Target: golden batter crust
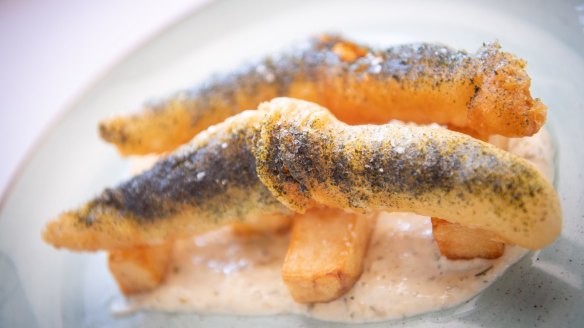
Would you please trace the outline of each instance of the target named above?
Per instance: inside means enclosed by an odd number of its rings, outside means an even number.
[[[166,99],[147,104],[143,110],[133,115],[117,117],[100,123],[100,133],[103,139],[116,145],[121,154],[143,154],[169,151],[186,142],[209,125],[218,123],[230,116],[248,109],[255,109],[261,102],[284,96],[311,101],[326,107],[340,120],[348,124],[385,123],[391,119],[421,123],[438,123],[482,137],[495,134],[512,137],[533,135],[544,124],[546,116],[546,107],[537,99],[532,98],[529,90],[530,79],[525,70],[526,62],[511,54],[501,51],[498,43],[485,44],[474,54],[452,49],[443,45],[422,43],[397,46],[385,49],[374,49],[348,41],[340,37],[325,35],[310,40],[307,45],[246,65],[231,73],[215,76],[192,88],[178,93]]]

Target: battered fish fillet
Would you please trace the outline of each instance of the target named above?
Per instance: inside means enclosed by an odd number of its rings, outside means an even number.
[[[143,245],[158,245],[174,239],[190,237],[197,233],[213,230],[220,226],[249,221],[256,222],[258,216],[269,216],[289,215],[293,213],[278,201],[257,177],[254,154],[250,151],[254,131],[253,127],[265,114],[257,111],[246,111],[204,131],[189,143],[172,154],[159,160],[152,168],[111,189],[107,189],[91,201],[76,210],[65,212],[58,219],[48,224],[43,234],[44,239],[55,246],[74,250],[127,249]]]
[[[439,123],[481,138],[494,134],[515,137],[533,135],[546,120],[546,107],[537,99],[532,98],[529,91],[530,79],[525,70],[526,62],[511,54],[501,51],[498,43],[485,44],[473,55],[441,45],[423,43],[397,46],[381,50],[355,44],[340,37],[324,35],[310,40],[307,45],[242,67],[234,72],[215,76],[201,84],[160,101],[149,104],[140,112],[103,121],[99,128],[103,139],[116,145],[121,154],[143,154],[169,151],[189,140],[200,131],[246,109],[255,109],[261,102],[270,100],[275,97],[286,96],[314,102],[328,108],[341,121],[351,124],[385,123],[392,119],[422,123]]]
[[[561,231],[561,210],[558,198],[552,186],[526,161],[486,143],[463,134],[439,128],[386,125],[349,126],[337,120],[328,110],[312,103],[286,98],[280,98],[261,105],[258,111],[248,111],[235,116],[197,136],[191,143],[160,162],[152,169],[104,193],[79,209],[67,212],[47,226],[43,236],[51,244],[76,250],[114,249],[161,241],[176,236],[188,236],[253,216],[277,213],[302,212],[319,204],[356,212],[381,211],[406,211],[428,216],[448,218],[450,222],[491,231],[503,241],[532,249],[542,248],[552,242]]]

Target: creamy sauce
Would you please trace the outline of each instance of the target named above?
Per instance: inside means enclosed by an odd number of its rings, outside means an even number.
[[[177,242],[173,248],[172,260],[166,280],[160,287],[151,292],[130,297],[125,311],[147,310],[248,315],[263,315],[289,313],[300,314],[328,321],[351,322],[367,322],[401,318],[427,312],[450,308],[467,301],[487,287],[511,265],[521,258],[527,251],[517,246],[507,246],[503,256],[495,260],[478,259],[453,261],[441,256],[432,236],[429,218],[407,213],[379,213],[364,264],[364,272],[351,290],[335,301],[310,305],[294,303],[280,275],[280,271],[289,241],[289,235],[259,235],[246,237],[233,233],[229,227],[190,239]],[[553,179],[552,156],[553,149],[547,131],[542,131],[533,137],[510,140],[503,138],[494,138],[490,141],[530,161],[549,179]]]

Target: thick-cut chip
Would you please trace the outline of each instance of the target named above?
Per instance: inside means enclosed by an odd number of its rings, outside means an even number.
[[[494,259],[503,255],[505,244],[499,240],[494,234],[486,230],[477,228],[470,228],[456,223],[452,223],[442,219],[433,217],[432,220],[433,236],[439,247],[441,254],[450,259],[470,259],[477,258]]]
[[[169,242],[158,246],[141,246],[136,248],[116,250],[110,251],[108,262],[110,270],[122,292],[127,295],[147,291],[157,287],[164,279],[170,259],[173,243]]]
[[[232,228],[235,233],[240,236],[243,235],[253,235],[259,233],[274,233],[283,232],[287,231],[290,227],[292,223],[292,217],[289,215],[267,215],[265,216],[258,216],[245,221],[246,222],[239,222],[232,224]]]
[[[310,211],[304,215],[299,215],[294,218],[289,248],[282,269],[282,277],[295,301],[302,303],[325,302],[336,299],[350,289],[360,276],[363,268],[363,260],[367,250],[374,222],[371,217],[330,209],[319,209]]]

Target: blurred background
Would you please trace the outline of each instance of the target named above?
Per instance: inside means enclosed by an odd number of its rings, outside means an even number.
[[[126,0],[84,1],[62,0],[37,1],[31,0],[1,0],[0,6],[0,195],[4,194],[10,180],[33,146],[62,114],[87,90],[114,65],[146,41],[177,21],[209,2],[211,0]]]

